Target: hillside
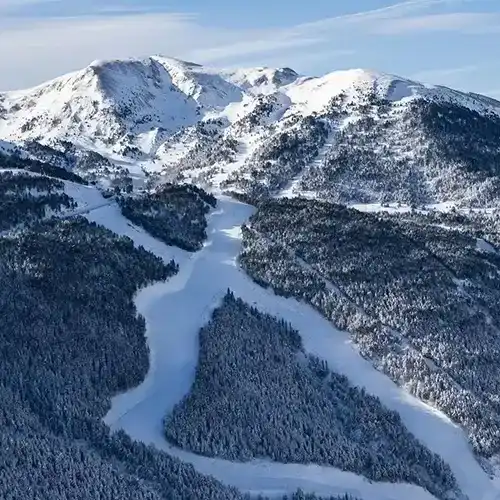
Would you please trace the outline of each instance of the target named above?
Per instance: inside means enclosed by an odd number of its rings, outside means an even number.
[[[300,194],[343,203],[402,203],[410,205],[449,202],[483,207],[497,205],[500,199],[500,103],[484,96],[460,92],[444,87],[426,85],[399,77],[365,70],[336,71],[321,77],[302,77],[290,69],[252,68],[229,71],[203,67],[196,64],[156,56],[140,60],[97,61],[80,71],[61,77],[32,89],[0,94],[0,139],[22,149],[24,155],[55,163],[105,184],[129,177],[138,186],[147,179],[151,186],[163,180],[193,182],[200,185],[242,192],[261,197]]]
[[[338,71],[319,77],[306,77],[289,68],[215,69],[160,56],[99,62],[31,89],[0,94],[0,302],[3,320],[0,324],[0,462],[2,500],[76,498],[129,499],[327,500],[481,500],[497,498],[500,487],[500,223],[500,103],[493,99],[367,70]]]

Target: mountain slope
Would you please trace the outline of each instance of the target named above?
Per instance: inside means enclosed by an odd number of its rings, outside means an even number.
[[[366,203],[397,202],[416,205],[448,201],[477,206],[497,205],[500,199],[500,103],[487,97],[437,86],[430,86],[399,77],[360,69],[334,72],[321,77],[303,77],[289,69],[254,68],[235,70],[218,70],[159,56],[142,59],[98,61],[84,69],[29,90],[0,94],[0,138],[22,148],[37,159],[57,162],[92,179],[103,180],[129,176],[138,184],[148,175],[152,184],[164,180],[183,180],[266,197],[281,194],[305,194],[333,201]]]
[[[139,135],[161,127],[171,132],[180,126],[190,125],[196,122],[197,103],[195,99],[183,93],[175,85],[166,68],[153,58],[140,61],[122,61],[95,62],[83,70],[57,79],[28,91],[9,94],[4,101],[7,116],[12,117],[5,122],[6,135],[13,140],[19,138],[37,140],[42,136],[57,139],[74,139],[79,136],[94,143],[111,144],[128,134]]]
[[[205,457],[174,448],[164,440],[162,421],[192,388],[200,354],[199,331],[209,320],[212,310],[217,307],[229,288],[240,298],[263,313],[283,319],[300,332],[306,352],[327,362],[330,369],[347,377],[352,384],[379,398],[386,407],[399,413],[405,426],[420,442],[450,465],[462,491],[470,499],[494,498],[496,487],[476,460],[464,432],[442,413],[410,396],[406,390],[398,386],[360,354],[348,333],[338,330],[326,319],[305,304],[292,299],[276,296],[271,289],[259,286],[235,266],[242,242],[239,226],[245,224],[253,209],[227,197],[219,197],[217,208],[209,219],[207,244],[195,255],[176,252],[174,258],[180,265],[179,275],[167,282],[158,283],[144,289],[136,298],[137,309],[146,318],[148,342],[150,347],[151,361],[149,374],[141,385],[116,397],[105,421],[114,429],[122,429],[133,439],[155,446],[193,465],[198,472],[213,476],[224,483],[255,494],[264,492],[274,499],[282,492],[291,491],[298,487],[325,496],[347,492],[354,497],[367,500],[408,498],[417,499],[431,498],[423,492],[409,489],[409,485],[369,482],[333,468],[314,465],[282,464],[266,460],[233,463],[219,458]],[[152,238],[136,230],[107,207],[92,212],[89,218],[119,233],[131,236],[137,245],[153,250],[158,256],[172,256],[172,249],[158,242],[152,245]],[[280,260],[280,251],[275,251],[276,265],[268,266],[270,273],[288,269],[290,263]],[[235,411],[242,410],[240,425],[244,427],[249,416],[240,406],[234,406]],[[251,350],[239,354],[249,362],[258,354]],[[211,414],[214,429],[221,423],[215,414]],[[379,429],[381,423],[375,418],[369,421]],[[224,355],[218,363],[225,363],[229,358]],[[201,442],[210,436],[203,434]],[[244,369],[237,364],[235,370]],[[248,378],[249,388],[253,380]]]
[[[97,61],[82,70],[29,90],[0,94],[0,247],[1,303],[5,312],[0,373],[5,433],[0,438],[7,453],[6,497],[23,499],[63,494],[129,498],[133,490],[138,498],[241,498],[244,492],[277,496],[300,487],[317,494],[349,494],[363,499],[418,498],[494,498],[499,490],[494,468],[500,453],[500,313],[500,257],[497,212],[466,210],[445,215],[423,211],[369,215],[307,196],[345,203],[405,203],[417,205],[447,201],[481,208],[499,203],[500,104],[488,98],[365,70],[338,71],[318,78],[300,76],[290,69],[253,68],[221,71],[158,56],[137,60]],[[242,306],[214,327],[215,356],[207,366],[207,346],[199,332],[230,287]],[[182,408],[182,397],[192,397],[197,411],[183,411],[173,429],[188,437],[177,449],[165,441],[163,422]],[[236,192],[256,200],[304,195],[293,200],[269,199],[254,208],[217,192],[217,198],[181,180]],[[279,330],[301,340],[300,349],[278,344]],[[114,191],[104,194],[89,181],[107,183]],[[205,373],[216,390],[195,383]],[[156,191],[131,192],[144,183]],[[41,472],[48,470],[55,481],[47,483]],[[84,477],[83,489],[72,479]]]

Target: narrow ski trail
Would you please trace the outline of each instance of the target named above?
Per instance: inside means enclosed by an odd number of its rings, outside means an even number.
[[[463,431],[442,414],[411,396],[361,357],[345,332],[341,332],[310,307],[295,300],[279,297],[255,284],[236,264],[241,245],[241,225],[247,221],[253,211],[251,207],[226,197],[219,197],[217,209],[209,217],[207,242],[199,252],[192,254],[163,244],[126,220],[114,203],[87,213],[87,218],[105,226],[119,234],[128,236],[166,261],[174,258],[180,266],[180,273],[168,281],[154,284],[139,291],[135,300],[138,311],[146,318],[147,336],[151,356],[149,373],[141,385],[115,397],[105,421],[113,430],[122,429],[132,438],[154,446],[191,464],[201,473],[213,476],[222,482],[248,492],[275,497],[301,489],[320,495],[339,495],[347,493],[355,497],[368,500],[427,499],[435,498],[420,487],[407,484],[373,483],[360,476],[330,467],[313,465],[281,464],[263,460],[241,463],[204,457],[171,447],[163,438],[163,419],[189,390],[194,379],[198,356],[198,333],[229,288],[238,296],[261,311],[289,321],[301,334],[306,351],[327,361],[331,369],[347,376],[352,383],[366,389],[368,393],[378,397],[389,408],[398,412],[408,429],[431,450],[438,454],[450,465],[463,492],[472,500],[491,500],[500,498],[500,492],[475,459]]]

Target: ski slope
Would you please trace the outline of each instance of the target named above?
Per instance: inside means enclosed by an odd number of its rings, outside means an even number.
[[[340,332],[310,307],[295,300],[278,297],[252,282],[239,268],[236,261],[241,245],[240,226],[251,216],[252,208],[229,198],[221,197],[217,209],[210,215],[207,241],[202,250],[194,254],[164,245],[122,217],[118,207],[113,204],[93,210],[87,214],[87,218],[133,240],[167,261],[173,258],[181,265],[179,274],[166,282],[157,283],[140,291],[135,300],[138,311],[146,318],[147,336],[151,354],[150,370],[144,382],[139,386],[114,398],[105,422],[114,430],[122,429],[132,438],[157,447],[191,464],[201,473],[211,475],[224,483],[255,494],[261,493],[274,497],[293,492],[298,488],[321,495],[334,495],[348,493],[360,499],[433,499],[428,492],[416,486],[405,484],[373,483],[360,476],[333,468],[315,465],[281,464],[263,460],[241,463],[204,457],[171,447],[163,438],[162,420],[189,390],[194,378],[198,355],[198,331],[208,320],[212,311],[220,303],[229,286],[235,294],[264,312],[286,319],[301,333],[306,351],[327,361],[332,369],[347,376],[353,384],[363,387],[370,393],[380,398],[387,407],[399,412],[407,428],[431,450],[437,453],[450,465],[463,492],[472,500],[499,499],[500,492],[474,458],[464,433],[444,415],[411,396],[361,357],[346,332]]]

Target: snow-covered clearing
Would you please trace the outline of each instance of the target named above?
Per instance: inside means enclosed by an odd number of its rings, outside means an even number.
[[[497,251],[493,245],[483,239],[479,238],[478,237],[477,242],[476,249],[481,252],[486,253],[492,253],[496,254],[498,252]]]
[[[497,207],[475,208],[460,208],[455,202],[444,202],[442,203],[431,204],[417,209],[412,209],[412,207],[403,204],[393,203],[383,205],[379,203],[359,204],[351,204],[349,207],[362,212],[375,213],[381,212],[396,213],[408,213],[413,211],[424,214],[435,212],[449,212],[456,211],[457,213],[466,214],[472,213],[488,215],[493,214]]]
[[[64,188],[64,192],[76,202],[78,208],[70,211],[62,211],[60,216],[65,218],[73,216],[82,215],[86,214],[92,211],[109,205],[114,202],[113,200],[104,198],[99,190],[92,186],[87,186],[69,181],[63,181],[65,185]]]
[[[349,493],[361,499],[428,499],[433,497],[421,488],[405,484],[371,483],[362,477],[332,468],[313,465],[281,464],[261,460],[245,463],[237,463],[204,457],[170,447],[163,438],[162,423],[164,417],[189,390],[194,378],[198,355],[198,332],[229,288],[239,297],[263,311],[288,320],[301,334],[307,351],[327,361],[332,369],[347,376],[352,383],[364,387],[370,393],[380,398],[386,406],[399,412],[408,429],[430,449],[439,454],[452,468],[462,490],[472,500],[500,498],[493,483],[474,458],[463,432],[444,415],[414,398],[397,386],[360,356],[346,333],[336,330],[329,322],[307,305],[277,296],[253,283],[237,266],[236,259],[241,246],[240,227],[252,213],[251,207],[222,196],[217,209],[210,216],[207,242],[200,252],[192,254],[164,245],[134,226],[122,217],[117,206],[113,204],[91,211],[86,217],[120,234],[130,236],[137,245],[141,245],[168,261],[173,258],[181,265],[179,274],[166,282],[153,285],[142,290],[136,297],[137,310],[146,317],[148,342],[151,352],[150,370],[142,385],[112,399],[112,407],[105,420],[113,430],[122,429],[133,438],[155,446],[192,464],[199,472],[211,475],[225,483],[247,491],[275,496],[301,488],[322,495]]]

